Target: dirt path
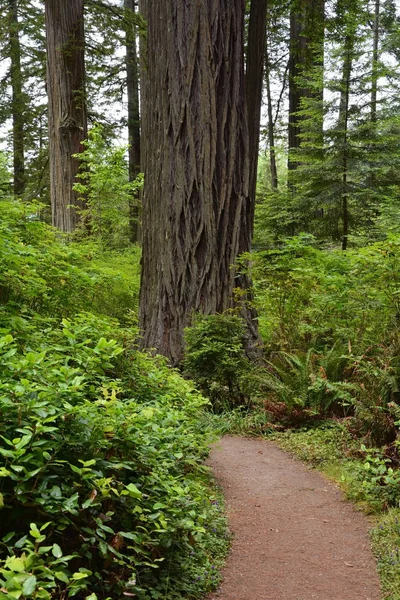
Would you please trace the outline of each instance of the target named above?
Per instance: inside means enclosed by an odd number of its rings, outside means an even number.
[[[208,462],[224,490],[229,512],[230,527],[234,535],[232,552],[224,572],[222,587],[208,598],[211,600],[378,600],[382,597],[369,542],[367,519],[344,500],[340,491],[316,472],[311,471],[269,442],[226,436],[215,447]]]

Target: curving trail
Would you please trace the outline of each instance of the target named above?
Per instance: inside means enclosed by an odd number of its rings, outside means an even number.
[[[224,571],[224,579],[220,589],[209,596],[208,600],[376,600],[381,598],[379,582],[368,536],[369,521],[345,501],[337,487],[279,449],[272,442],[235,437],[224,437],[214,448],[208,461],[224,491],[228,507],[230,527],[234,535],[232,552]]]

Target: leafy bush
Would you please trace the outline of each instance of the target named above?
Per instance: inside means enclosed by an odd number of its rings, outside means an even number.
[[[105,598],[127,593],[143,599],[164,597],[165,586],[171,586],[170,599],[190,590],[203,591],[217,581],[203,576],[211,572],[222,546],[227,545],[217,494],[210,493],[202,462],[208,451],[210,436],[199,421],[199,411],[206,401],[160,358],[154,360],[134,349],[130,330],[122,331],[119,337],[125,348],[110,333],[118,334],[117,323],[88,314],[58,324],[54,321],[27,321],[16,330],[12,329],[14,319],[4,319],[0,341],[2,372],[0,383],[1,441],[0,452],[3,462],[0,470],[2,559],[0,565],[0,584],[5,598]]]
[[[41,206],[36,204],[24,205],[12,201],[0,202],[1,219],[0,224],[0,306],[7,306],[7,312],[33,311],[42,315],[65,316],[84,310],[88,310],[118,318],[123,320],[130,311],[137,311],[139,290],[139,266],[140,254],[137,248],[123,252],[109,254],[107,260],[96,244],[67,244],[48,226],[38,220]],[[121,265],[121,270],[115,267]]]
[[[85,198],[87,209],[82,212],[83,229],[77,232],[82,234],[87,227],[91,234],[96,236],[105,247],[121,249],[130,245],[130,219],[133,201],[138,209],[138,193],[143,184],[143,177],[141,173],[134,182],[130,182],[128,176],[127,147],[112,144],[104,137],[102,125],[96,124],[89,132],[88,139],[83,142],[84,151],[76,155],[81,167],[74,189]]]
[[[102,600],[133,594],[140,599],[199,597],[218,582],[216,571],[229,544],[218,491],[212,489],[203,462],[212,436],[199,417],[207,401],[159,357],[152,358],[136,350],[136,318],[139,284],[139,252],[136,248],[104,255],[96,243],[69,243],[39,220],[40,206],[9,202],[0,204],[0,357],[0,567],[0,598],[81,599]]]
[[[290,412],[303,407],[317,414],[354,414],[353,425],[367,444],[382,444],[393,441],[397,434],[390,406],[400,401],[399,326],[399,294],[400,238],[392,235],[386,240],[361,249],[344,252],[318,250],[309,235],[288,240],[275,249],[254,254],[252,262],[252,275],[255,282],[255,300],[259,314],[260,330],[263,336],[270,365],[265,377],[266,386],[271,389],[266,395],[267,403],[284,403]]]
[[[245,354],[245,326],[243,321],[237,314],[227,312],[222,314],[210,315],[197,315],[192,326],[185,331],[185,351],[184,368],[186,373],[196,381],[202,390],[210,399],[214,408],[218,410],[244,404],[249,400],[248,381],[252,366]]]

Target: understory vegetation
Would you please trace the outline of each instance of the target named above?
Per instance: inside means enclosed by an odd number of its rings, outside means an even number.
[[[343,486],[348,496],[364,510],[373,514],[376,521],[372,536],[386,598],[398,600],[400,587],[399,528],[400,478],[400,333],[399,329],[400,309],[400,238],[393,234],[380,241],[348,251],[320,249],[312,236],[306,235],[290,238],[270,249],[252,254],[251,269],[255,290],[254,301],[259,317],[259,329],[265,344],[265,360],[256,365],[246,358],[245,327],[238,314],[228,313],[222,316],[200,318],[188,334],[186,366],[213,402],[215,415],[206,417],[206,422],[220,432],[270,436],[285,448],[320,469]],[[229,404],[230,411],[221,410]]]
[[[229,544],[220,493],[212,487],[204,463],[213,435],[199,417],[209,402],[160,357],[153,358],[137,349],[138,249],[108,252],[106,257],[95,243],[67,243],[37,218],[40,208],[5,200],[1,205],[0,242],[0,458],[0,598],[30,599],[71,598],[103,599],[129,596],[144,599],[199,597],[218,583],[219,567]]]

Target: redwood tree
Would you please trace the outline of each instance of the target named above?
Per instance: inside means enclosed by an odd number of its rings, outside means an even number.
[[[47,66],[47,89],[49,101],[49,144],[50,166],[50,185],[52,216],[53,225],[65,233],[75,230],[79,215],[76,209],[82,208],[82,204],[78,199],[78,195],[73,189],[79,165],[74,155],[82,150],[81,143],[87,136],[85,93],[84,41],[83,0],[45,0],[46,18]]]
[[[141,0],[140,9],[148,24],[142,83],[142,161],[145,177],[143,216],[143,247],[140,322],[143,335],[142,346],[155,348],[178,363],[182,356],[184,327],[189,324],[193,310],[208,314],[223,311],[234,305],[235,272],[232,267],[238,254],[241,225],[248,226],[248,139],[245,103],[243,35],[245,0],[208,0],[185,2],[178,0]]]

